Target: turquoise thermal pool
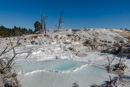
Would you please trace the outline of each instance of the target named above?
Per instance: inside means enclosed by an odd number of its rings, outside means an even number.
[[[57,60],[42,61],[17,61],[17,63],[15,67],[18,72],[23,71],[21,72],[25,74],[26,73],[27,73],[40,70],[41,72],[41,70],[45,71],[56,72],[60,72],[58,73],[62,72],[60,73],[65,72],[73,72],[78,70],[88,65],[88,63],[86,62],[80,62],[71,60],[63,59],[55,59]]]
[[[109,75],[103,67],[98,66],[90,65],[86,62],[82,62],[69,60],[63,59],[55,59],[57,60],[41,61],[16,61],[16,65],[15,68],[17,71],[15,72],[19,72],[19,80],[20,78],[22,85],[23,83],[23,87],[72,87],[72,85],[75,81],[76,82],[81,86],[79,87],[88,87],[93,84],[100,84],[109,79]]]

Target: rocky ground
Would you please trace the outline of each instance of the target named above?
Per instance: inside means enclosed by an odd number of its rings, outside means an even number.
[[[88,59],[89,57],[88,55],[89,53],[100,52],[99,57],[96,58],[101,58],[102,54],[101,53],[111,54],[112,55],[116,55],[116,57],[121,57],[123,61],[124,64],[129,68],[130,66],[130,34],[128,33],[126,33],[114,31],[110,29],[65,29],[63,30],[47,30],[47,36],[44,36],[44,34],[36,34],[28,35],[17,37],[11,37],[11,39],[14,45],[15,45],[19,37],[20,39],[19,46],[17,47],[26,47],[30,45],[38,46],[40,45],[44,45],[44,50],[42,50],[43,54],[44,53],[46,54],[44,56],[48,56],[49,55],[45,53],[50,53],[50,56],[54,54],[55,56],[52,57],[57,58],[62,58],[64,54],[65,55],[70,55],[71,57],[75,57],[75,59],[81,59],[81,61],[83,61],[87,59],[84,57],[88,56],[87,60],[93,62],[97,59]],[[129,80],[130,74],[129,69],[127,69],[123,73],[126,78],[124,79],[127,80],[126,83],[118,84],[118,87],[128,87],[130,78]],[[1,47],[0,51],[1,51],[10,43],[9,38],[0,38],[0,47]],[[36,49],[32,49],[32,54],[33,56],[37,54],[34,52],[35,50]],[[107,60],[105,60],[106,62],[103,63],[104,66],[105,64],[106,66]],[[99,64],[100,61],[98,61],[94,64]],[[118,62],[117,61],[112,64],[113,65]],[[41,52],[41,50],[40,51],[37,52]],[[51,50],[54,49],[56,50]],[[3,57],[2,55],[1,58]],[[10,49],[9,47],[8,49]],[[58,47],[55,47],[56,46]],[[65,59],[65,56],[64,57]],[[128,85],[125,85],[126,84]]]

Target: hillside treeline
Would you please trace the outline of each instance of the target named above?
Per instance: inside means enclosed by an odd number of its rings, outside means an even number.
[[[14,28],[7,28],[3,26],[0,26],[0,37],[4,37],[17,36],[22,36],[23,34],[27,35],[28,34],[33,34],[34,32],[30,29],[22,28],[14,26]]]

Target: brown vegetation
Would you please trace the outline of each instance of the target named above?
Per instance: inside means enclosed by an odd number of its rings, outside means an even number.
[[[31,37],[27,37],[26,40],[30,40],[35,39],[39,36],[29,36]]]
[[[130,32],[129,31],[119,30],[115,30],[113,29],[112,31],[120,33],[126,34],[130,35]]]

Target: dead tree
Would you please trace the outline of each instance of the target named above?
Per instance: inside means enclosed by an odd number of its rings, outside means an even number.
[[[117,83],[119,79],[119,77],[114,77],[112,80],[110,75],[109,74],[109,78],[110,80],[109,81],[105,81],[105,83],[100,85],[93,84],[91,87],[117,87]]]
[[[121,58],[120,56],[119,63],[112,65],[112,63],[117,55],[121,52],[121,47],[119,47],[119,51],[117,53],[112,59],[106,54],[108,62],[108,66],[106,66],[107,71],[111,73],[118,74],[119,74],[121,77],[127,67],[123,62],[122,60],[122,56]]]
[[[46,35],[46,25],[47,21],[46,23],[47,16],[43,15],[41,11],[41,28],[43,28],[44,26],[45,37]],[[41,29],[41,30],[42,30],[43,29]]]
[[[62,21],[63,11],[61,11],[59,21],[58,25],[58,29],[61,29],[62,27],[63,19]]]
[[[106,54],[108,62],[108,66],[106,67],[109,73],[111,71],[111,67],[112,63],[114,60],[116,56],[114,56],[111,60],[110,57]]]
[[[4,85],[0,85],[0,87],[2,86],[3,87],[21,87],[21,85],[20,85],[18,80],[17,79],[17,74],[14,72],[12,72],[12,68],[14,59],[15,59],[18,54],[27,53],[28,53],[26,57],[24,58],[27,58],[30,54],[32,52],[28,51],[30,52],[21,52],[19,53],[15,51],[15,47],[19,46],[19,44],[18,44],[20,40],[20,38],[18,39],[15,45],[14,44],[11,40],[10,36],[9,39],[10,42],[9,43],[3,50],[0,54],[0,57],[8,52],[12,50],[13,52],[13,56],[10,58],[0,58],[0,80],[3,82],[0,82],[1,83]]]

